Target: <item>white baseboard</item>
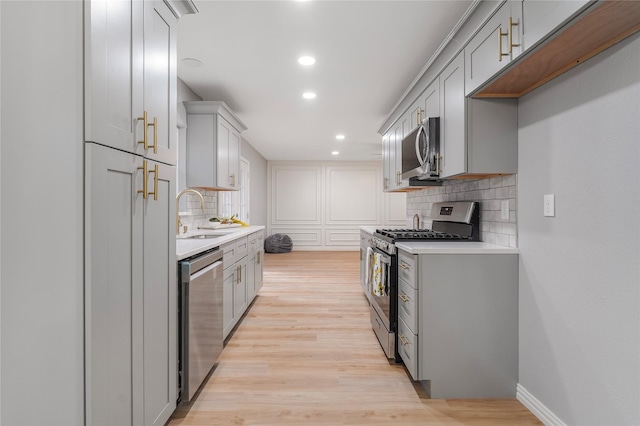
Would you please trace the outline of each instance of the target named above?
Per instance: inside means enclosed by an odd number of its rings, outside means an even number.
[[[530,393],[521,385],[517,383],[516,394],[516,398],[526,407],[542,422],[547,426],[568,426],[559,418],[549,409]]]

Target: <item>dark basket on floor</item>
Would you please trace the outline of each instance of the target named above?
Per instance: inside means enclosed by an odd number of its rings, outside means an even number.
[[[291,252],[293,245],[291,238],[287,234],[278,234],[271,235],[265,239],[264,248],[266,253],[284,253]]]

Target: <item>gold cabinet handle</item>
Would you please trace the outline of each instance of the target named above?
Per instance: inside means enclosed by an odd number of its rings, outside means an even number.
[[[138,117],[137,119],[138,121],[142,120],[143,122],[143,140],[139,140],[137,144],[143,144],[144,150],[148,150],[149,146],[148,144],[147,129],[149,125],[148,122],[148,115],[147,111],[144,111],[142,117]]]
[[[403,172],[399,171],[398,171],[396,175],[396,182],[398,186],[401,185],[401,181],[402,181],[401,177],[401,173]]]
[[[136,192],[143,194],[143,199],[147,199],[149,195],[154,195],[154,200],[158,200],[158,184],[159,166],[156,164],[153,170],[149,170],[147,160],[143,160],[143,167],[136,168],[143,171],[143,189]],[[154,173],[154,191],[150,193],[148,186],[148,177],[149,173]]]
[[[152,192],[148,192],[149,195],[152,194],[154,195],[154,200],[158,201],[158,183],[159,167],[156,163],[154,170],[149,170],[148,173],[154,173],[154,191]]]
[[[509,53],[513,53],[513,47],[518,47],[521,45],[519,44],[514,44],[513,41],[513,27],[518,26],[520,22],[513,22],[513,18],[509,16]]]
[[[509,56],[510,53],[503,53],[502,50],[502,38],[504,37],[508,37],[509,33],[509,31],[503,33],[501,27],[498,28],[499,40],[499,61],[502,61],[503,56]]]
[[[154,155],[156,152],[157,154],[157,131],[158,127],[157,122],[157,117],[154,117],[153,122],[154,123],[149,123],[148,122],[147,127],[152,127],[154,128],[153,137],[153,145],[148,145],[148,148],[153,148]],[[145,140],[146,138],[146,128],[145,130]]]
[[[409,266],[404,263],[400,263],[399,266],[401,269],[405,270],[409,270],[410,268]]]
[[[410,298],[403,294],[400,294],[399,297],[402,301],[406,303],[406,302],[410,301]]]
[[[143,160],[143,165],[144,166],[136,168],[139,170],[143,170],[143,188],[142,190],[138,190],[137,193],[142,193],[143,195],[143,199],[147,199],[148,197],[148,186],[147,181],[148,169],[148,165],[147,160]]]
[[[139,140],[137,144],[143,144],[144,150],[148,150],[149,148],[153,148],[153,152],[157,154],[157,117],[154,117],[153,122],[149,124],[148,118],[148,114],[145,110],[142,117],[137,117],[137,121],[143,121],[143,140]],[[154,129],[153,145],[149,145],[148,136],[147,131],[149,127],[153,127]]]
[[[402,345],[405,346],[409,344],[410,343],[406,337],[404,335],[400,334],[399,337],[400,340]]]
[[[258,251],[257,254],[257,264],[260,265],[261,263],[262,252],[260,251]]]

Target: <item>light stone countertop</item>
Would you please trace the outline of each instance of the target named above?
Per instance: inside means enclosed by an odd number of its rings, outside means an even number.
[[[376,229],[380,229],[382,227],[378,226],[359,226],[360,230],[364,231],[370,234],[371,234],[375,233]]]
[[[202,239],[176,238],[176,255],[177,261],[193,256],[210,249],[221,246],[226,243],[261,230],[265,230],[265,226],[251,226],[249,227],[234,228],[233,232],[214,238]],[[187,233],[186,235],[204,235],[211,234],[216,231],[204,229],[199,229],[195,231]]]
[[[481,242],[459,242],[443,241],[439,242],[435,241],[426,241],[406,242],[395,242],[396,248],[407,252],[411,254],[519,254],[519,249],[507,247]]]

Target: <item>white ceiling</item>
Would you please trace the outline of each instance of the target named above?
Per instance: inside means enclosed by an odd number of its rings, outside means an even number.
[[[195,0],[200,14],[183,16],[179,22],[178,41],[178,76],[204,100],[225,101],[249,129],[243,133],[244,138],[268,160],[334,160],[367,161],[380,159],[381,138],[377,131],[392,109],[472,3],[464,0],[374,1],[239,1]],[[317,63],[305,69],[296,60],[303,54],[315,56]],[[204,64],[199,67],[187,66],[183,58],[196,58]],[[315,100],[302,99],[302,92],[311,90],[318,94]],[[342,142],[334,139],[339,132],[347,136]],[[333,157],[333,149],[341,154]]]

